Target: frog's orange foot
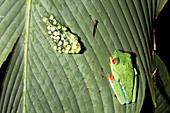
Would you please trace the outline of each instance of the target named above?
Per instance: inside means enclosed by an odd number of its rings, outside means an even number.
[[[115,79],[114,78],[114,75],[112,73],[111,80]]]
[[[110,79],[110,73],[109,73],[107,75]]]
[[[114,77],[112,73],[112,77],[110,73],[108,73],[107,75],[112,81],[114,78]]]

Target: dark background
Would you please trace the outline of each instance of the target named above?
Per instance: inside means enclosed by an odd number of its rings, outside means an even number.
[[[156,41],[157,48],[156,52],[158,55],[163,61],[167,67],[168,70],[170,70],[170,27],[169,29],[170,25],[170,8],[169,3],[170,5],[169,0],[159,15],[156,21],[155,21]]]
[[[170,68],[170,27],[169,29],[170,25],[170,3],[169,0],[158,16],[154,23],[155,29],[156,46],[157,47],[156,50],[157,55],[159,56],[166,66],[169,72]],[[149,89],[149,88],[147,85],[146,92],[144,103],[142,108],[141,113],[152,113],[154,112],[154,108],[151,97]]]

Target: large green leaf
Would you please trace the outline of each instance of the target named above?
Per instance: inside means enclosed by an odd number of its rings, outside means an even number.
[[[5,0],[1,0],[0,3],[0,68],[1,66],[9,54],[12,49],[14,44],[18,38],[23,28],[25,22],[24,19],[25,8],[26,8],[24,4],[26,2],[23,0],[11,0],[13,1],[8,0],[4,1]]]
[[[155,68],[159,68],[158,69],[156,73],[154,78],[156,78],[156,86],[155,88],[157,104],[157,108],[155,109],[155,113],[159,113],[161,112],[165,113],[170,112],[170,89],[169,91],[170,87],[170,79],[168,71],[166,67],[160,58],[155,54],[153,64]]]
[[[108,113],[113,112],[140,112],[144,100],[146,79],[147,78],[154,104],[155,104],[153,86],[154,88],[154,82],[152,77],[151,79],[152,39],[152,28],[155,15],[159,12],[160,8],[154,6],[161,6],[166,2],[161,2],[142,0],[131,1],[131,0],[122,1],[114,0],[55,0],[12,0],[7,0],[5,1],[0,1],[0,45],[0,66],[4,62],[14,45],[19,36],[10,64],[3,83],[0,101],[0,112],[4,113],[7,112],[54,112],[69,112],[67,113],[74,112],[76,113],[81,112],[95,112],[97,113],[104,112]],[[121,105],[110,89],[107,77],[107,73],[110,73],[109,58],[115,49],[119,49],[134,52],[136,56],[136,63],[139,71],[137,101],[134,103]],[[80,40],[84,46],[84,51],[80,54],[60,54],[52,48],[53,42],[47,33],[45,25],[42,21],[42,17],[51,13],[54,14],[58,21],[64,25],[68,26],[72,32],[79,36]],[[93,37],[93,25],[95,20],[99,20],[95,37]],[[47,38],[43,38],[45,33]]]

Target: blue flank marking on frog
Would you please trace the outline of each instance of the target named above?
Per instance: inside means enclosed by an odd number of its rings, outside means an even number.
[[[125,100],[125,104],[127,102],[124,90],[123,89],[121,83],[120,85],[120,81],[118,81],[119,84],[123,93]],[[112,85],[113,89],[116,94],[117,96],[118,94],[116,92],[115,87],[114,89],[113,81],[112,81],[109,79],[112,83]],[[115,80],[115,79],[114,78],[114,80]]]
[[[125,99],[125,102],[127,102],[126,98],[125,93],[120,82],[121,81],[118,81],[120,86],[121,86],[122,91]]]

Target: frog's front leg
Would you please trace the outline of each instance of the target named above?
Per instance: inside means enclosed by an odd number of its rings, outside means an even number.
[[[137,87],[137,73],[136,69],[134,69],[135,73],[134,83],[133,94],[132,102],[135,102],[136,100]]]

